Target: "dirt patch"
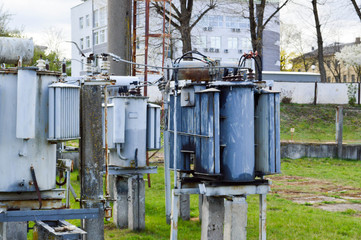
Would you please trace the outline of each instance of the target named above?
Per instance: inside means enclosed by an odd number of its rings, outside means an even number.
[[[342,204],[328,204],[316,206],[316,207],[327,211],[338,212],[336,211],[344,212],[351,209],[355,211],[361,212],[361,204],[350,204],[344,203]]]
[[[361,188],[357,188],[346,186],[338,185],[334,183],[317,179],[294,176],[271,176],[272,184],[271,188],[273,194],[277,194],[281,197],[292,201],[296,203],[310,205],[328,211],[346,211],[350,209],[361,213]]]

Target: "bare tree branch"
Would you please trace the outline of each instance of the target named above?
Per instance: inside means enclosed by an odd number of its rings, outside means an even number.
[[[290,0],[286,0],[283,4],[276,9],[268,18],[263,25],[263,28],[265,28],[265,27],[270,20],[286,5]],[[350,0],[353,1],[355,0]]]
[[[208,5],[208,8],[199,15],[196,20],[192,23],[191,28],[192,28],[202,19],[205,14],[216,7],[216,4],[215,3],[213,4]]]
[[[357,5],[356,0],[351,0],[352,3],[355,9],[358,16],[359,16],[361,22],[361,11],[359,6]]]

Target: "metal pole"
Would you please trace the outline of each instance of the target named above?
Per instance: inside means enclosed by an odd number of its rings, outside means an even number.
[[[99,240],[104,239],[104,212],[102,200],[103,200],[103,182],[102,169],[104,162],[104,158],[102,142],[102,106],[101,87],[93,85],[83,85],[81,91],[81,139],[80,143],[81,165],[81,208],[99,208],[101,213],[100,217],[95,219],[86,219],[83,223],[84,229],[87,233],[87,240]]]
[[[133,26],[132,41],[132,61],[135,62],[136,62],[136,58],[137,40],[137,4],[137,0],[133,0],[133,21],[132,28]],[[136,66],[134,63],[132,66],[132,76],[136,76]]]
[[[318,85],[316,81],[315,83],[314,96],[314,103],[312,104],[316,105],[317,103],[317,89]]]
[[[169,132],[169,128],[168,123],[169,125],[168,110],[169,106],[168,101],[168,93],[164,94],[163,93],[164,105],[165,114],[164,112],[165,119],[164,134],[164,165],[165,171],[164,169],[165,179],[165,195],[166,215],[166,220],[167,224],[170,224],[171,212],[171,186],[170,165],[170,159]]]
[[[259,240],[266,240],[266,213],[267,207],[266,194],[260,194],[259,197],[260,202],[259,203],[259,213],[260,211],[259,220]]]
[[[145,57],[144,62],[146,66],[145,65],[144,72],[144,84],[145,82],[144,91],[144,96],[147,96],[147,82],[148,70],[147,66],[148,62],[148,55],[149,37],[149,4],[150,0],[145,0]]]
[[[338,106],[336,109],[336,136],[337,150],[337,154],[338,158],[342,158],[342,147],[343,129],[343,108],[342,106]]]

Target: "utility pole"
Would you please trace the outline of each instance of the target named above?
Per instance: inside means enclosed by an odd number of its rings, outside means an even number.
[[[101,87],[94,85],[83,85],[81,91],[81,139],[80,143],[81,165],[81,208],[99,208],[100,212],[100,217],[96,219],[89,219],[83,220],[83,227],[87,234],[87,240],[100,240],[104,239],[104,209],[102,199],[103,201],[103,181],[102,168],[104,164],[104,159],[102,139],[102,106]]]
[[[131,30],[132,8],[132,1],[130,0],[123,1],[115,0],[108,0],[108,28],[107,32],[108,38],[108,52],[115,54],[121,57],[122,59],[131,60]],[[110,61],[110,73],[116,75],[125,76],[130,75],[131,71],[131,66],[128,64],[120,62]]]

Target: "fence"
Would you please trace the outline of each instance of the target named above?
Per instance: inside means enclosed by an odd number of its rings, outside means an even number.
[[[302,83],[298,82],[274,82],[272,89],[281,92],[281,99],[285,97],[290,98],[292,103],[307,104],[347,104],[349,100],[348,91],[350,84],[351,88],[355,88],[355,93],[356,103],[359,103],[360,89],[360,83],[328,83],[306,82]]]

